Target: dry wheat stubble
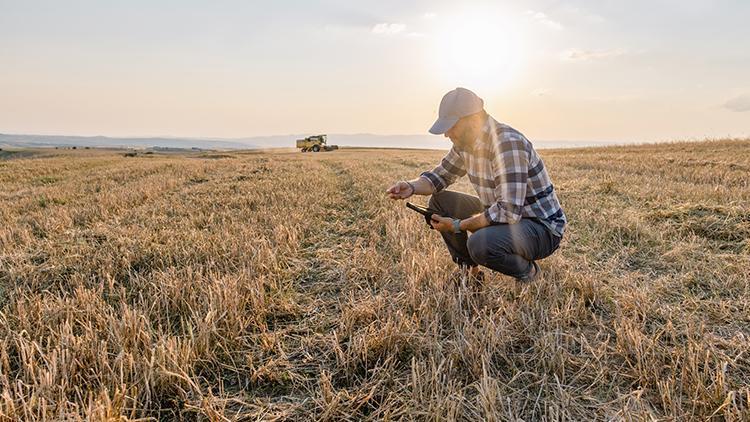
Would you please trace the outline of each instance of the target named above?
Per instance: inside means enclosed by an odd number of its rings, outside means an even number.
[[[324,154],[239,153],[201,156],[160,155],[128,157],[95,151],[7,161],[0,169],[0,218],[0,415],[8,420],[140,418],[171,419],[295,419],[352,420],[389,418],[466,420],[653,419],[748,419],[750,373],[749,245],[746,233],[750,204],[750,149],[746,140],[542,152],[571,223],[560,251],[542,262],[546,274],[540,282],[518,290],[508,278],[495,274],[480,288],[451,283],[452,265],[436,233],[426,230],[414,215],[381,195],[388,182],[417,175],[441,157],[441,152],[341,150]],[[465,180],[454,188],[471,192]]]

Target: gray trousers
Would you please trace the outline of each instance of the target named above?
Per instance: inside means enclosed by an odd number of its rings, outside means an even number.
[[[452,258],[457,264],[472,266],[481,265],[504,274],[517,278],[526,277],[532,270],[534,261],[550,256],[559,246],[561,238],[553,234],[543,223],[531,218],[523,218],[516,224],[494,224],[478,230],[469,236],[466,232],[458,234],[441,232]],[[439,215],[462,219],[468,218],[485,210],[478,197],[452,191],[442,191],[432,195],[429,202],[429,207],[437,211]]]

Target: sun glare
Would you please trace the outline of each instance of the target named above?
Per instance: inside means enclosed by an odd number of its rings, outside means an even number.
[[[520,30],[508,24],[509,19],[492,20],[486,17],[464,16],[455,18],[451,25],[440,30],[436,39],[436,59],[444,83],[464,86],[485,91],[503,91],[516,78],[523,63],[523,53]]]

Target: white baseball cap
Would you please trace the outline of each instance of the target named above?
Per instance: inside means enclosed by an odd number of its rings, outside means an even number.
[[[438,118],[429,130],[430,133],[438,135],[447,132],[460,118],[483,111],[484,101],[470,90],[459,87],[444,95],[439,106],[439,114]]]

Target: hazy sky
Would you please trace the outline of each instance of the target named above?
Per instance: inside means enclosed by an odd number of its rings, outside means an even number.
[[[750,0],[734,0],[462,1],[138,1],[0,1],[0,133],[132,136],[154,135],[228,137],[320,132],[337,133],[424,134],[436,117],[439,100],[446,91],[461,85],[484,97],[487,110],[499,120],[512,125],[534,140],[656,140],[750,135]]]

